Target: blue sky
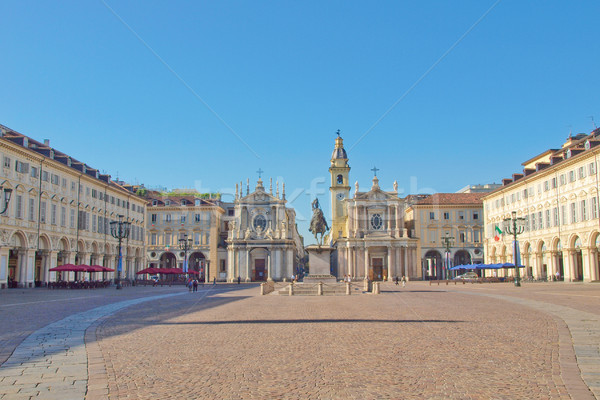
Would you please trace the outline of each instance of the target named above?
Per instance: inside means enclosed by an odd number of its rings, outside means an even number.
[[[352,182],[358,180],[362,188],[369,187],[374,164],[383,187],[390,190],[395,179],[405,194],[419,192],[453,192],[469,184],[498,182],[521,169],[520,163],[550,147],[559,147],[570,133],[591,132],[593,116],[600,124],[599,83],[600,48],[597,31],[598,1],[340,1],[218,1],[105,1],[36,1],[0,2],[2,21],[0,76],[0,123],[39,140],[49,138],[52,146],[88,164],[130,182],[156,186],[197,188],[203,191],[230,191],[239,180],[256,182],[258,167],[265,171],[264,177],[285,180],[288,197],[299,215],[300,233],[308,238],[306,218],[310,217],[310,201],[316,194],[329,215],[328,168],[337,128],[341,130],[350,159]]]

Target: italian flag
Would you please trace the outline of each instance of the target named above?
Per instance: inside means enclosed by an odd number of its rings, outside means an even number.
[[[500,236],[498,236],[503,234],[503,233],[501,229],[496,225],[495,228],[495,233],[494,240],[496,241],[500,241]]]

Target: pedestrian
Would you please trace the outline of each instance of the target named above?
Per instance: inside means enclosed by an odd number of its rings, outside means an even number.
[[[556,275],[556,281],[559,281],[560,279],[560,275],[559,271],[556,271],[555,277]]]
[[[193,288],[193,284],[191,279],[190,279],[187,284],[188,287],[190,292],[192,292]]]
[[[213,280],[213,285],[216,285],[216,277],[214,277]]]
[[[399,279],[397,275],[395,278],[395,285],[399,285]]]
[[[198,282],[195,278],[193,281],[193,292],[197,292],[198,288]]]
[[[406,277],[403,275],[401,279],[402,283],[402,287],[404,288],[406,284]]]
[[[237,278],[237,281],[238,285],[241,283],[241,279],[239,275]]]

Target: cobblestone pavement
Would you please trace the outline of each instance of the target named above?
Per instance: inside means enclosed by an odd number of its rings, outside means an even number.
[[[494,399],[529,399],[594,398],[577,372],[573,354],[561,355],[559,344],[569,347],[569,332],[565,325],[560,326],[555,316],[532,308],[525,300],[523,304],[505,301],[512,299],[508,284],[483,287],[459,285],[451,289],[412,282],[405,289],[384,283],[382,295],[319,297],[256,296],[256,289],[207,297],[200,303],[192,296],[153,303],[153,308],[132,307],[105,321],[97,330],[98,343],[105,361],[110,398],[158,398],[162,399],[205,398],[244,399],[250,398],[331,399],[365,398]],[[504,299],[472,295],[486,290]]]
[[[86,303],[105,302],[113,304],[95,309],[97,319],[88,312],[60,321],[71,342],[58,340],[61,330],[45,321],[80,311],[80,300],[42,303],[51,316],[34,323],[25,318],[3,325],[10,319],[0,303],[0,335],[34,330],[0,369],[0,398],[16,399],[30,398],[39,393],[41,398],[82,398],[81,390],[72,396],[50,397],[47,388],[60,388],[66,377],[78,376],[71,384],[87,390],[86,399],[280,398],[339,399],[353,398],[506,399],[577,399],[594,398],[581,378],[580,368],[590,388],[599,374],[597,329],[600,297],[600,285],[534,284],[515,289],[511,284],[429,286],[424,282],[410,282],[405,289],[385,283],[380,296],[368,295],[310,297],[258,296],[258,287],[220,285],[173,297],[161,297],[135,305],[133,299],[181,292],[181,288],[159,291],[133,287],[119,299],[84,299]],[[25,314],[40,305],[33,294],[30,302],[24,297],[5,308]],[[53,340],[59,351],[50,351],[59,365],[43,371],[48,341]],[[82,344],[85,328],[85,349]]]

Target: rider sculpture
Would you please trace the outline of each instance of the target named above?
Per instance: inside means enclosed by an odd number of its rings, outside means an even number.
[[[323,212],[320,206],[319,202],[316,197],[312,203],[312,207],[313,213],[310,224],[309,231],[314,234],[316,240],[318,245],[321,246],[323,241],[323,236],[329,229],[328,225],[324,217]],[[321,234],[320,241],[317,235],[319,234]]]

